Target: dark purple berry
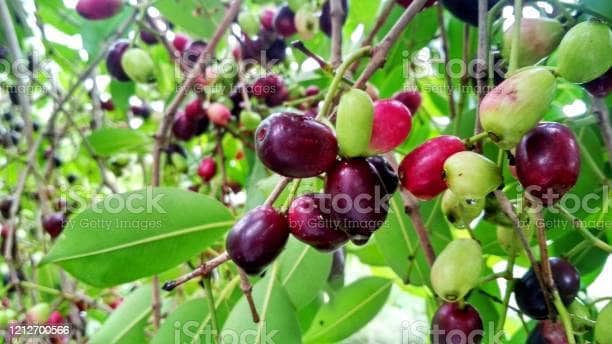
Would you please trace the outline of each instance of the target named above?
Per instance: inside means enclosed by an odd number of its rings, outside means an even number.
[[[482,341],[483,331],[483,323],[479,313],[473,306],[465,304],[462,308],[460,303],[445,303],[437,311],[432,321],[431,338],[432,344],[459,344],[464,343],[477,344]]]
[[[106,60],[106,66],[108,71],[116,80],[121,81],[130,81],[130,79],[125,72],[122,67],[121,62],[122,57],[125,52],[129,47],[129,42],[126,40],[117,40],[110,48]]]

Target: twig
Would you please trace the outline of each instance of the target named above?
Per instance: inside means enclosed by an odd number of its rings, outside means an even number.
[[[215,126],[216,138],[216,150],[219,160],[221,175],[221,201],[223,204],[227,204],[225,198],[226,194],[227,182],[227,175],[225,165],[225,157],[223,147],[222,139],[223,135],[222,130],[220,127]]]
[[[508,70],[509,74],[514,72],[518,67],[519,49],[520,45],[521,29],[522,12],[523,4],[523,0],[514,0],[514,22],[513,26],[511,52],[509,65]]]
[[[371,45],[376,35],[380,30],[388,18],[395,5],[395,1],[387,1],[384,8],[383,7],[381,14],[377,18],[377,20],[374,26],[367,36],[361,43],[361,47],[363,47]],[[360,64],[360,59],[352,65],[350,69],[351,73],[354,73],[358,68]]]
[[[166,291],[171,291],[177,287],[191,280],[200,276],[204,276],[208,274],[213,270],[222,264],[231,259],[226,251],[216,257],[206,262],[191,272],[175,280],[165,282],[161,288]]]
[[[244,294],[247,300],[250,309],[252,314],[253,322],[258,323],[260,319],[252,295],[252,287],[249,281],[247,274],[240,268],[238,268],[240,276],[240,287]]]
[[[332,52],[331,56],[330,63],[336,69],[342,62],[342,19],[344,14],[344,10],[342,4],[342,0],[330,0],[330,13],[332,32]]]
[[[593,112],[596,117],[598,121],[601,132],[606,146],[608,157],[608,163],[612,169],[612,127],[610,123],[608,109],[605,103],[604,98],[592,97],[592,106]]]
[[[536,207],[541,207],[541,204],[533,203],[537,201],[531,198],[527,200],[534,206],[528,209],[531,219],[535,222],[537,234],[538,243],[540,251],[540,265],[542,278],[546,287],[542,289],[545,300],[550,300],[547,304],[549,312],[549,319],[555,319],[554,309],[552,308],[550,303],[553,299],[552,295],[556,290],[555,282],[554,281],[550,264],[546,240],[546,230],[544,220],[540,211]],[[525,197],[529,198],[528,193]]]
[[[412,2],[404,12],[400,18],[387,34],[382,41],[374,47],[374,52],[371,60],[355,84],[355,88],[365,88],[367,82],[377,69],[384,65],[388,52],[398,38],[413,18],[424,6],[427,0],[417,0]]]
[[[455,103],[453,88],[452,79],[448,70],[450,63],[449,48],[449,44],[447,35],[444,23],[443,9],[441,5],[437,5],[437,14],[439,25],[440,34],[441,38],[445,64],[444,65],[444,73],[446,81],[447,87],[447,95],[449,99],[450,118],[452,119],[456,118],[457,112],[456,108]]]
[[[74,302],[84,302],[87,306],[105,311],[106,312],[111,312],[112,308],[103,303],[99,303],[85,295],[75,294],[70,293],[25,281],[21,281],[19,284],[25,288],[36,290],[47,294],[59,296],[69,301]]]
[[[286,177],[282,177],[266,200],[264,204],[265,205],[270,206],[275,202],[292,179],[293,178]]]
[[[488,34],[489,29],[487,24],[488,4],[488,0],[478,0],[478,38],[477,61],[476,68],[477,66],[477,74],[476,76],[477,86],[478,104],[475,122],[475,129],[474,133],[477,134],[483,130],[480,122],[480,102],[485,95],[485,79],[483,74],[487,72],[489,44],[489,38]],[[479,142],[476,147],[477,152],[481,150],[482,145]]]
[[[612,246],[611,246],[594,235],[586,228],[583,225],[581,221],[569,213],[569,211],[560,205],[557,204],[556,207],[564,217],[566,217],[585,239],[589,241],[592,245],[608,253],[612,253]]]
[[[332,65],[328,63],[322,58],[310,50],[300,41],[296,40],[291,43],[291,46],[296,49],[297,49],[305,55],[315,60],[320,67],[322,71],[329,75],[334,76],[336,75],[335,69]],[[342,81],[347,85],[352,87],[354,85],[354,81],[343,75]]]
[[[214,54],[216,47],[228,28],[230,26],[239,10],[242,0],[233,0],[228,9],[222,21],[205,49],[199,57],[195,65],[188,73],[186,78],[170,103],[163,116],[162,122],[156,135],[155,140],[153,154],[152,181],[153,186],[159,186],[160,182],[160,175],[161,155],[164,147],[167,141],[174,115],[183,99],[184,99],[200,74],[205,68],[206,64],[210,62]]]

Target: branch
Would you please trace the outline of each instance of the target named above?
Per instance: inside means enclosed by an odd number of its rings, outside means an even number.
[[[382,41],[374,47],[374,54],[369,64],[368,64],[355,85],[356,88],[365,88],[367,82],[377,69],[378,69],[384,65],[387,55],[390,49],[413,18],[424,6],[427,0],[415,0],[409,5],[400,18],[387,34]]]
[[[191,70],[189,72],[183,83],[179,88],[174,98],[164,113],[161,125],[155,137],[153,156],[152,179],[153,186],[159,186],[160,182],[160,160],[163,148],[167,141],[174,115],[183,99],[184,99],[200,74],[211,60],[214,54],[216,47],[235,17],[239,10],[242,0],[233,0],[217,30]]]
[[[597,119],[600,127],[601,133],[603,137],[606,147],[608,156],[608,163],[612,169],[612,128],[609,117],[609,112],[605,102],[604,98],[592,97],[592,106],[593,112]]]
[[[449,48],[449,44],[444,22],[443,7],[440,5],[437,6],[437,13],[439,25],[440,34],[441,38],[445,64],[444,66],[445,76],[447,87],[447,94],[449,99],[450,117],[452,119],[456,118],[457,112],[455,104],[452,80],[450,74],[448,70],[450,63]]]
[[[582,222],[578,219],[569,213],[569,211],[560,205],[556,205],[556,208],[561,211],[561,215],[568,219],[584,238],[590,242],[594,246],[612,255],[612,246],[611,246],[594,235],[586,228],[584,227]]]
[[[523,4],[523,0],[514,0],[514,24],[512,35],[513,33],[512,39],[510,60],[508,70],[508,74],[513,73],[518,67],[519,49],[520,45],[521,29],[522,12]]]
[[[381,13],[378,17],[376,22],[374,26],[366,38],[362,41],[361,46],[362,47],[368,46],[372,44],[373,40],[376,35],[380,30],[388,18],[389,15],[393,9],[395,5],[395,1],[387,1],[384,8],[383,8]],[[360,59],[351,66],[350,70],[353,74],[356,71],[360,64]]]
[[[488,69],[487,65],[488,63],[489,39],[487,14],[488,14],[488,0],[478,0],[478,38],[477,61],[476,68],[477,66],[477,73],[476,77],[477,83],[477,89],[478,101],[477,112],[475,122],[475,129],[474,133],[477,134],[482,131],[480,120],[480,103],[486,94],[485,89],[485,79],[484,75]],[[479,143],[476,148],[477,152],[481,150],[482,145]]]
[[[252,287],[249,281],[247,274],[240,268],[238,268],[240,275],[240,287],[243,292],[244,293],[250,308],[252,314],[253,322],[258,323],[260,319],[252,295]]]
[[[344,15],[344,10],[342,4],[342,0],[330,0],[330,12],[332,32],[332,52],[330,64],[335,68],[336,68],[341,64],[342,60],[342,19]]]
[[[216,268],[222,264],[230,260],[230,258],[227,252],[223,252],[223,253],[216,257],[206,262],[191,272],[175,280],[165,282],[161,288],[166,291],[171,291],[185,283],[191,280],[200,276],[204,276],[209,274]]]

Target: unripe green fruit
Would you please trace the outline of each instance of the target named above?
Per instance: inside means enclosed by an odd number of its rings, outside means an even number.
[[[458,239],[453,241],[443,250],[434,263],[431,270],[431,282],[434,290],[438,296],[447,301],[453,302],[461,299],[472,289],[478,285],[483,266],[482,250],[479,244],[475,240],[469,239]]]
[[[502,249],[510,256],[516,256],[520,255],[523,251],[523,246],[521,241],[519,237],[516,233],[514,227],[501,226],[497,226],[497,240]],[[533,234],[534,230],[532,226],[527,226],[524,231],[524,234],[528,241],[529,241]]]
[[[180,154],[174,153],[170,155],[171,162],[174,167],[175,167],[177,171],[182,172],[186,172],[188,168],[188,165],[186,159]]]
[[[373,103],[369,95],[364,91],[357,89],[351,89],[341,97],[338,107],[336,121],[336,134],[341,156],[347,157],[356,157],[364,155],[368,148],[372,132],[374,111]]]
[[[459,198],[450,190],[446,190],[442,199],[442,213],[446,216],[447,220],[457,228],[466,228],[472,221],[478,217],[484,208],[484,199],[475,199],[477,200]]]
[[[257,128],[261,121],[261,116],[253,111],[249,111],[243,110],[240,115],[240,119],[241,123],[245,129],[250,130],[254,130]]]
[[[466,199],[483,199],[486,195],[495,190],[502,182],[501,172],[495,163],[482,155],[469,151],[455,153],[444,162],[445,179],[451,191],[458,197]]]
[[[612,302],[606,306],[602,309],[597,318],[594,332],[595,336],[595,344],[607,344],[612,343]]]
[[[521,22],[521,31],[520,40],[518,48],[518,67],[530,66],[552,53],[558,45],[563,36],[564,30],[562,25],[558,20],[545,18],[523,18]],[[513,25],[504,32],[502,57],[509,62],[511,53],[512,41],[515,26]]]
[[[588,308],[579,300],[575,299],[568,308],[568,310],[572,315],[572,319],[573,329],[580,332],[590,330],[590,316]]]
[[[258,15],[253,12],[249,11],[245,11],[240,13],[238,17],[238,21],[239,25],[243,32],[250,36],[255,36],[259,32],[260,26],[260,20]]]
[[[31,307],[26,313],[26,319],[29,323],[33,323],[40,324],[46,322],[51,312],[51,309],[48,303],[40,303]]]
[[[10,320],[7,315],[6,313],[7,312],[3,310],[1,311],[0,312],[0,327],[5,328],[8,324]]]
[[[483,128],[500,148],[507,150],[514,148],[523,136],[539,122],[547,111],[553,99],[556,88],[555,76],[548,69],[541,67],[535,67],[521,71],[503,82],[486,95],[483,99],[480,106],[480,121]]]
[[[130,79],[139,83],[147,83],[155,80],[154,73],[154,63],[149,54],[144,50],[137,48],[131,48],[124,53],[121,60],[121,66]]]
[[[612,33],[606,24],[594,20],[581,22],[569,30],[562,40],[558,50],[557,59],[558,73],[567,80],[574,83],[584,83],[595,79],[604,74],[612,65]]]

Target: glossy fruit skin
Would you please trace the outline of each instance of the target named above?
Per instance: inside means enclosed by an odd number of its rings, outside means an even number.
[[[533,65],[553,52],[560,42],[564,33],[563,25],[556,19],[540,18],[523,18],[521,21],[521,37],[519,45],[518,68]],[[512,39],[515,25],[511,25],[504,33],[502,55],[505,60],[509,62],[512,43]]]
[[[548,312],[540,285],[532,267],[522,278],[516,281],[515,290],[515,298],[520,310],[527,315],[534,319],[543,320],[548,317]],[[549,259],[554,282],[557,287],[563,303],[567,306],[573,302],[580,288],[580,276],[576,269],[568,262],[562,259],[556,258]]]
[[[468,304],[464,305],[463,310],[458,303],[444,303],[437,311],[432,321],[432,331],[430,336],[432,344],[459,344],[464,343],[477,344],[481,342],[483,333],[483,323],[480,315],[474,307]]]
[[[58,237],[61,232],[62,232],[67,221],[66,215],[62,212],[58,212],[47,216],[43,221],[43,227],[48,234],[53,238]]]
[[[447,158],[454,154],[465,150],[465,146],[462,140],[457,137],[444,135],[429,140],[422,144],[407,155],[402,161],[398,170],[399,177],[403,187],[419,198],[424,200],[428,200],[438,195],[442,192],[447,189],[447,185],[443,177],[444,173],[443,165]]]
[[[121,66],[130,79],[136,82],[143,83],[148,83],[154,80],[154,63],[149,54],[144,50],[137,48],[131,48],[124,53],[121,59]]]
[[[469,200],[458,197],[450,190],[446,190],[443,196],[441,205],[443,213],[449,222],[457,228],[461,229],[465,228],[475,219],[481,214],[484,208],[484,199]]]
[[[203,182],[208,182],[215,176],[217,168],[215,160],[211,157],[205,157],[200,163],[198,167],[198,174],[201,178]]]
[[[222,126],[226,126],[231,119],[231,111],[224,104],[218,103],[213,103],[208,106],[207,113],[209,118],[211,122],[217,125]]]
[[[274,21],[274,25],[276,30],[278,34],[285,37],[289,37],[297,33],[297,29],[295,25],[295,14],[286,4],[280,8],[276,14]]]
[[[528,338],[526,344],[568,344],[565,330],[561,322],[554,322],[550,320],[544,320],[540,321],[534,330],[530,333]]]
[[[331,13],[330,1],[326,0],[323,4],[319,21],[319,26],[322,31],[329,37],[331,37],[332,33],[331,17]],[[342,0],[343,15],[341,20],[342,26],[346,21],[348,14],[348,0]]]
[[[393,168],[390,164],[384,157],[380,156],[373,156],[365,159],[374,167],[382,181],[385,188],[387,194],[394,194],[397,189],[399,182],[399,178],[397,174]]]
[[[556,89],[556,80],[554,75],[548,70],[542,67],[533,67],[519,72],[504,81],[485,96],[480,104],[480,121],[483,128],[500,148],[507,150],[514,148],[521,138],[539,122],[547,111],[554,97]]]
[[[266,8],[261,11],[260,16],[260,21],[261,25],[264,29],[269,31],[274,30],[274,18],[276,14],[275,10],[271,8]]]
[[[318,121],[293,113],[286,112],[271,115],[261,122],[255,133],[255,140],[257,155],[266,166],[278,174],[288,177],[301,178],[314,177],[328,170],[334,165],[338,151],[336,138],[330,128]]]
[[[478,0],[440,0],[440,3],[450,12],[456,17],[461,20],[474,26],[478,26]],[[488,8],[489,10],[500,0],[488,0]]]
[[[612,303],[608,303],[600,312],[597,319],[594,331],[595,338],[596,344],[612,343],[612,328],[609,326],[612,322]]]
[[[403,142],[408,136],[412,127],[412,115],[409,109],[402,103],[396,100],[379,100],[374,103],[374,116],[372,132],[368,148],[368,154],[380,154],[392,151]]]
[[[172,42],[172,43],[174,47],[178,52],[183,53],[185,49],[189,43],[189,37],[186,36],[181,34],[175,34],[175,36]]]
[[[294,199],[288,211],[288,222],[291,233],[299,240],[314,247],[318,250],[325,252],[330,252],[336,250],[348,241],[348,235],[340,229],[334,227],[331,222],[327,218],[330,212],[331,200],[328,195],[322,194],[305,194]]]
[[[301,39],[306,40],[312,39],[319,29],[319,24],[318,19],[314,12],[314,9],[307,5],[305,5],[298,10],[295,15],[295,23],[296,29]]]
[[[101,20],[109,18],[113,16],[118,13],[121,8],[122,4],[122,0],[79,0],[76,6],[76,10],[80,16],[86,19],[91,20]]]
[[[484,199],[488,194],[496,189],[503,182],[500,169],[495,163],[484,156],[470,151],[465,151],[454,154],[445,161],[444,166],[445,179],[449,188],[455,194],[459,197],[467,199]]]
[[[612,32],[605,23],[594,20],[588,20],[580,23],[571,28],[564,36],[559,46],[557,53],[557,61],[558,73],[567,80],[574,83],[583,83],[591,81],[599,77],[612,67],[612,37]]]
[[[387,216],[389,195],[387,195],[385,187],[375,168],[362,157],[339,161],[327,172],[325,184],[325,193],[331,195],[331,211],[329,218],[334,222],[335,226],[343,229],[353,240],[355,236],[362,237],[368,237],[383,224]]]
[[[195,133],[196,128],[195,124],[186,117],[183,111],[178,111],[175,118],[172,129],[173,134],[178,140],[187,141],[193,137]]]
[[[226,242],[226,248],[231,259],[248,274],[258,274],[280,254],[288,239],[289,233],[289,227],[285,217],[272,207],[264,205],[253,209],[243,216],[233,227],[229,233]]]
[[[202,104],[202,100],[198,98],[197,98],[189,102],[185,107],[185,116],[190,120],[194,121],[202,117],[206,116],[206,111],[203,107]]]
[[[438,296],[447,301],[454,302],[464,298],[469,291],[478,285],[483,266],[482,250],[479,243],[472,239],[456,239],[448,244],[444,250],[439,254],[434,263],[431,270],[431,282],[434,290]]]
[[[406,8],[415,0],[395,0],[396,3],[405,8]],[[423,9],[433,6],[437,0],[429,0],[424,4]]]
[[[345,157],[351,157],[366,156],[369,143],[371,138],[374,118],[374,105],[369,95],[365,92],[359,89],[351,89],[343,94],[339,102],[336,117],[336,132],[340,154]]]
[[[521,184],[530,194],[538,199],[546,206],[550,206],[556,202],[575,185],[579,175],[581,163],[580,158],[580,149],[573,133],[569,128],[561,124],[548,122],[549,123],[541,123],[535,128],[523,137],[516,149],[516,157],[517,177]]]
[[[116,80],[121,81],[129,81],[130,79],[123,69],[121,63],[122,57],[125,52],[129,47],[129,42],[126,40],[118,40],[112,44],[107,55],[106,62],[106,66],[108,71]]]
[[[141,30],[140,33],[140,38],[145,44],[149,45],[153,45],[158,43],[157,37],[152,32],[145,30]]]
[[[602,76],[583,85],[593,96],[600,98],[605,98],[612,90],[612,67]]]
[[[422,102],[422,98],[420,92],[415,90],[411,90],[407,91],[397,92],[392,98],[399,101],[405,105],[410,111],[412,115],[416,114]]]

